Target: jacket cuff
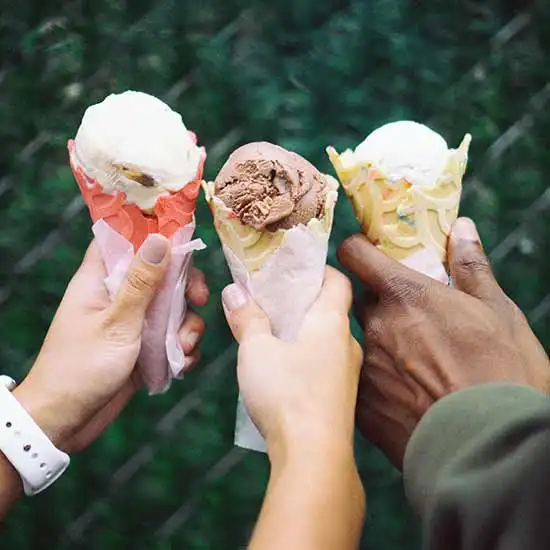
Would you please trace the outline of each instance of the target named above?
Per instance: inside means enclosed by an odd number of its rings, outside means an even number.
[[[437,488],[438,480],[448,466],[466,449],[495,435],[507,426],[521,420],[548,410],[550,399],[546,394],[530,387],[506,383],[486,383],[452,393],[435,403],[428,411],[417,426],[410,439],[405,452],[403,473],[406,496],[411,506],[422,518],[429,509]]]

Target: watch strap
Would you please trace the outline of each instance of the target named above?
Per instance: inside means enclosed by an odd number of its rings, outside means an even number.
[[[55,447],[46,435],[39,427],[31,416],[10,392],[8,388],[14,384],[0,383],[0,450],[20,475],[22,481],[25,494],[29,496],[36,495],[50,486],[64,473],[70,462],[69,456]],[[7,377],[2,377],[1,383],[5,381]]]

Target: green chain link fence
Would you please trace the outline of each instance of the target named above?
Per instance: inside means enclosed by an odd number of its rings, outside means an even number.
[[[504,289],[521,305],[545,345],[550,345],[550,204],[548,139],[550,135],[550,66],[548,59],[550,8],[545,2],[522,2],[520,11],[509,1],[304,0],[164,0],[78,0],[10,3],[4,0],[0,4],[0,361],[3,371],[20,379],[30,367],[62,294],[90,239],[89,220],[68,167],[65,146],[75,132],[85,108],[110,93],[136,88],[159,96],[178,110],[209,151],[206,176],[212,178],[232,149],[246,141],[265,139],[295,150],[329,172],[324,146],[351,147],[379,124],[403,117],[430,123],[454,147],[467,131],[474,136],[461,211],[475,219]],[[266,457],[232,447],[236,390],[234,367],[236,351],[216,299],[229,277],[205,204],[199,205],[197,231],[210,247],[196,256],[196,264],[206,272],[214,297],[203,313],[208,327],[201,366],[161,397],[138,396],[118,422],[87,451],[74,458],[70,471],[54,488],[15,507],[0,530],[0,548],[23,550],[38,546],[53,549],[155,550],[244,548],[260,507],[268,471]],[[374,448],[358,438],[357,451],[368,498],[368,515],[361,549],[420,549],[419,527],[404,501],[400,477]],[[334,264],[336,244],[358,228],[344,195],[340,196],[329,261]]]

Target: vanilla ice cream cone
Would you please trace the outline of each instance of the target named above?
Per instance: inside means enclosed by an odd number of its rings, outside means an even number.
[[[192,251],[205,247],[200,239],[192,239],[195,227],[194,215],[206,153],[203,147],[198,147],[196,135],[185,127],[180,115],[157,98],[140,92],[129,91],[108,96],[104,101],[87,108],[75,138],[68,143],[70,164],[93,223],[93,232],[108,273],[105,283],[111,298],[118,291],[136,252],[150,234],[160,233],[171,240],[170,264],[162,285],[148,310],[142,334],[138,367],[143,381],[151,394],[165,391],[174,377],[181,377],[185,357],[178,336],[179,327],[186,314],[185,288]]]
[[[384,156],[383,144],[367,144],[368,139],[354,151],[348,150],[339,155],[333,147],[327,147],[327,152],[346,193],[351,199],[356,215],[364,233],[378,248],[392,257],[406,264],[424,263],[428,257],[430,265],[438,264],[446,267],[446,252],[448,235],[458,213],[463,177],[466,167],[471,136],[467,134],[457,150],[448,149],[442,138],[424,126],[414,123],[393,123],[391,130],[386,133],[388,139],[392,139],[391,134],[402,130],[422,136],[405,136],[401,143],[394,138],[388,156],[398,157],[397,161]],[[448,279],[445,271],[436,268],[434,278]],[[408,147],[420,149],[415,165],[415,151],[404,151]],[[429,132],[426,141],[432,141],[423,148],[422,137]]]

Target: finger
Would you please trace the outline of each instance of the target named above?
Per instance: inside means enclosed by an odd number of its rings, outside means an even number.
[[[347,314],[351,307],[352,299],[352,290],[350,280],[343,274],[339,271],[327,265],[325,272],[324,282],[319,295],[317,299],[310,310],[311,315],[323,315],[327,312],[335,312]]]
[[[186,290],[186,296],[188,300],[193,306],[202,307],[208,303],[210,293],[206,281],[206,279],[203,272],[196,267],[192,266],[190,270]]]
[[[356,411],[356,424],[362,436],[381,451],[397,470],[402,471],[403,467],[403,460],[405,448],[403,441],[407,442],[408,440],[401,426],[392,421],[382,407],[374,400],[369,403],[365,403],[365,397],[363,394],[358,400]]]
[[[502,292],[495,278],[489,261],[483,250],[480,238],[475,225],[471,219],[463,217],[457,219],[450,234],[448,248],[449,266],[453,282],[456,288],[481,300],[490,301],[502,298]]]
[[[418,286],[427,284],[427,277],[401,264],[376,248],[364,235],[356,234],[345,240],[340,246],[337,252],[338,259],[343,266],[353,273],[375,293],[389,295],[395,294],[412,285]]]
[[[196,365],[200,362],[202,356],[200,349],[195,349],[190,355],[186,355],[184,359],[184,363],[183,368],[180,373],[176,377],[176,379],[184,379],[186,374],[193,370]]]
[[[163,235],[153,234],[148,236],[136,255],[122,284],[115,298],[110,311],[112,319],[118,322],[128,322],[142,324],[148,306],[160,285],[163,279],[169,263],[170,251],[169,241]]]
[[[299,335],[300,339],[308,339],[314,346],[320,339],[324,339],[329,335],[333,337],[341,337],[349,333],[350,329],[349,311],[352,303],[352,293],[351,284],[348,278],[336,269],[326,266],[325,276],[322,288],[316,300],[308,311],[300,328]]]
[[[239,284],[229,284],[222,292],[222,303],[227,321],[236,340],[240,343],[246,339],[258,335],[271,335],[269,320],[261,308],[251,300],[247,292]]]
[[[91,241],[81,264],[71,280],[67,288],[66,295],[71,295],[71,299],[82,301],[87,300],[91,297],[108,298],[107,290],[104,284],[104,280],[107,276],[107,272],[98,246],[95,241]]]
[[[101,269],[105,270],[104,264],[101,255],[100,250],[95,240],[93,240],[88,247],[82,262],[81,265],[80,270],[91,269]]]
[[[378,383],[374,383],[369,374],[372,367],[365,365],[361,371],[356,408],[356,422],[362,436],[381,450],[397,469],[401,470],[405,444],[409,440],[399,414],[404,404],[410,400],[403,395],[406,391],[406,387],[397,381],[392,373],[377,369],[375,377]],[[386,393],[390,387],[393,393]]]
[[[364,330],[366,318],[372,313],[378,302],[378,297],[371,291],[367,288],[358,297],[354,297],[353,304],[353,314],[361,329]]]
[[[183,352],[187,355],[189,355],[194,351],[203,335],[205,330],[205,323],[201,316],[192,310],[188,310],[183,323],[179,331],[179,336]]]
[[[364,361],[364,354],[362,346],[359,343],[352,335],[351,338],[352,357],[355,360],[351,363],[357,366],[358,374]]]
[[[197,348],[194,352],[189,355],[185,357],[184,364],[184,372],[186,373],[193,369],[200,361],[201,357],[201,351]]]

